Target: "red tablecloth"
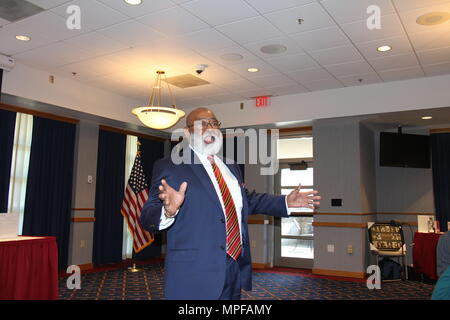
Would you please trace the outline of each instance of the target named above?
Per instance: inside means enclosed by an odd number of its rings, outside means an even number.
[[[438,241],[441,234],[433,233],[424,233],[416,232],[414,237],[413,258],[413,265],[415,272],[422,273],[428,277],[428,278],[436,280],[438,278],[437,274],[436,261],[436,250]]]
[[[56,237],[23,237],[23,239],[17,240],[0,240],[0,300],[33,300],[58,299],[58,254],[56,241]]]

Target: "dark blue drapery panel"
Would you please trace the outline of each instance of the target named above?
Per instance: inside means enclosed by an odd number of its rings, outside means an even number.
[[[8,206],[8,200],[10,180],[11,168],[12,154],[13,148],[15,127],[16,117],[16,113],[9,111],[0,109],[0,148],[1,152],[0,161],[0,213],[7,212]]]
[[[440,227],[441,231],[447,231],[447,224],[450,220],[450,133],[443,133],[441,134],[431,134],[432,171],[433,175],[433,185],[435,208],[436,216],[436,220],[440,222]]]
[[[104,130],[100,130],[98,144],[96,193],[95,208],[96,206],[94,229],[93,258],[93,263],[98,265],[117,262],[122,260],[123,222],[123,217],[120,212],[124,195],[125,181],[125,165],[126,143],[126,135]]]
[[[142,163],[147,183],[150,187],[151,178],[154,162],[164,157],[164,141],[159,141],[141,138],[139,138],[141,154]],[[161,256],[162,234],[161,233],[157,234],[154,234],[154,242],[138,253],[133,252],[133,257],[138,260],[143,260],[153,258],[158,258]]]
[[[29,168],[26,193],[23,227],[23,235],[44,236],[57,236],[59,265],[61,269],[67,267],[72,195],[75,137],[76,125],[69,123],[37,117],[33,117],[33,129]]]

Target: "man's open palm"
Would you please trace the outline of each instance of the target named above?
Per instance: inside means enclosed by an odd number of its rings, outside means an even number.
[[[174,216],[179,208],[182,204],[184,202],[185,194],[187,187],[187,182],[183,182],[180,186],[178,191],[170,186],[163,178],[159,187],[159,199],[161,199],[163,203],[167,216]]]
[[[287,201],[288,207],[293,208],[298,208],[302,207],[304,208],[315,209],[316,206],[320,205],[320,202],[315,200],[320,200],[321,198],[322,197],[318,196],[315,195],[319,193],[316,190],[310,191],[301,192],[301,184],[291,192],[287,197]]]

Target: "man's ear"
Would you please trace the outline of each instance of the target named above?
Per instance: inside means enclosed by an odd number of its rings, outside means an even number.
[[[184,136],[186,137],[187,141],[189,141],[190,135],[189,128],[185,127],[184,130]]]

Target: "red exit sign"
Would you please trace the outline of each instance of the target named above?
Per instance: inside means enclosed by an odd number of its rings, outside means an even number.
[[[258,107],[264,107],[269,105],[270,103],[270,96],[262,96],[258,97],[255,97],[255,106]]]

